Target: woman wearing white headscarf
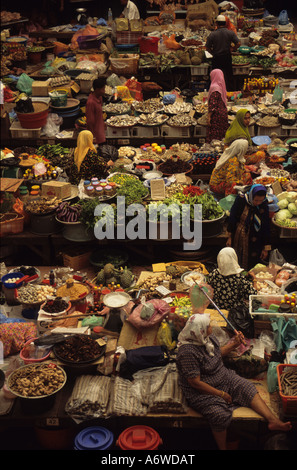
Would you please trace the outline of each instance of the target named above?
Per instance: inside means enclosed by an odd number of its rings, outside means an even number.
[[[230,247],[226,247],[219,251],[217,258],[217,263],[218,267],[211,272],[208,276],[208,283],[213,288],[214,292],[213,300],[219,308],[229,310],[244,301],[248,301],[250,295],[256,295],[257,291],[253,286],[252,281],[245,275],[243,270],[238,263],[238,258],[234,249]]]
[[[232,370],[227,369],[223,362],[222,357],[238,346],[241,340],[240,333],[229,343],[221,348],[217,338],[213,336],[210,324],[210,316],[206,314],[197,314],[191,316],[178,337],[178,350],[176,359],[179,376],[179,382],[188,405],[201,414],[208,420],[217,445],[220,450],[225,450],[227,446],[227,430],[231,422],[233,410],[241,406],[250,407],[267,420],[269,429],[287,431],[291,429],[291,422],[284,423],[273,415],[260,396],[255,386],[248,380],[238,375]]]

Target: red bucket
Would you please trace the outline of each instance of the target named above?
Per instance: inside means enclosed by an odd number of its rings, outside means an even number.
[[[117,444],[122,450],[154,450],[158,449],[161,444],[162,446],[162,440],[159,435],[155,430],[150,427],[143,425],[137,425],[128,428],[121,433],[118,439]]]
[[[157,37],[150,37],[144,36],[138,39],[139,42],[140,50],[141,53],[147,53],[152,52],[156,54],[158,54],[158,48],[159,38]]]
[[[22,128],[27,129],[35,129],[43,127],[46,123],[49,110],[49,105],[43,102],[39,102],[35,101],[37,102],[33,102],[34,112],[30,113],[16,113]]]

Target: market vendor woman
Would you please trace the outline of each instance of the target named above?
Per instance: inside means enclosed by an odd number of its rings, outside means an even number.
[[[252,142],[248,128],[250,120],[250,112],[246,109],[241,109],[237,112],[234,120],[227,130],[224,141],[226,148],[221,156],[218,160],[212,173],[209,184],[211,190],[215,193],[226,196],[235,193],[234,186],[238,185],[242,186],[252,184],[252,178],[250,172],[245,169],[245,157]]]
[[[106,177],[108,173],[108,163],[98,154],[93,142],[93,134],[87,130],[83,130],[78,134],[77,143],[74,153],[74,162],[72,166],[68,171],[69,181],[73,184],[79,184],[81,179],[89,180],[93,177],[97,177],[101,179]]]
[[[266,259],[271,249],[270,240],[270,223],[268,202],[266,197],[267,191],[265,186],[258,184],[254,184],[243,192],[238,194],[231,208],[230,213],[229,221],[227,229],[229,236],[227,242],[227,246],[232,246],[236,251],[240,265],[245,269],[249,270],[259,262]]]
[[[203,415],[208,421],[219,450],[227,450],[227,431],[232,420],[233,410],[241,406],[250,407],[268,422],[269,431],[289,431],[292,427],[290,422],[283,422],[272,413],[260,396],[254,384],[239,375],[234,371],[225,367],[221,356],[229,354],[231,350],[237,348],[240,342],[240,333],[231,342],[221,348],[218,340],[212,333],[212,329],[210,325],[210,316],[206,314],[197,314],[191,316],[178,337],[177,367],[178,367],[180,385],[189,406]]]

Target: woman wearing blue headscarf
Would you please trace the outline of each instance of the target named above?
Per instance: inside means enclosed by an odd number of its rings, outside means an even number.
[[[266,259],[271,248],[270,241],[270,222],[267,196],[267,190],[265,186],[259,184],[255,184],[250,187],[245,192],[238,194],[231,209],[228,227],[229,237],[227,241],[227,246],[232,246],[235,250],[237,254],[239,263],[244,269],[249,270],[257,263]]]

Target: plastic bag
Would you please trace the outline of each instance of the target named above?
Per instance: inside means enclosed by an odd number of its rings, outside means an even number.
[[[267,373],[267,384],[268,392],[271,393],[272,393],[278,390],[278,385],[277,370],[277,366],[280,364],[277,362],[269,362]]]
[[[239,331],[243,333],[245,337],[250,338],[254,338],[254,326],[253,319],[249,313],[249,309],[247,305],[242,303],[242,304],[233,307],[229,310],[228,319],[233,326]],[[231,327],[228,324],[226,328],[232,331]]]
[[[20,76],[18,81],[16,87],[19,91],[24,93],[27,95],[31,95],[32,93],[32,84],[34,81],[33,79],[29,77],[26,73],[22,73]]]
[[[169,350],[170,350],[174,349],[176,345],[176,341],[172,341],[172,336],[170,327],[168,323],[164,322],[160,325],[160,327],[158,331],[157,338],[160,345],[164,346]]]
[[[281,25],[285,25],[289,23],[289,20],[287,10],[282,10],[279,15],[278,20],[279,18],[279,24]]]
[[[158,324],[162,322],[162,321],[170,312],[170,308],[169,304],[165,301],[161,299],[152,299],[145,304],[141,304],[137,306],[127,318],[128,323],[129,322],[138,329],[151,327]],[[143,308],[146,304],[152,304],[154,308],[154,312],[152,314],[149,318],[141,318],[141,312]]]
[[[170,94],[168,94],[163,97],[163,103],[166,105],[173,104],[176,100],[176,95],[172,93]]]
[[[57,114],[51,112],[48,116],[47,121],[43,129],[44,132],[47,137],[54,137],[58,134],[60,130],[60,126],[63,122],[63,118]]]
[[[274,264],[278,266],[283,266],[286,262],[285,258],[283,256],[279,251],[278,249],[275,249],[270,252],[269,261],[269,265],[272,264]]]
[[[283,96],[283,90],[278,86],[280,85],[276,85],[275,89],[274,90],[273,97],[272,101],[274,102],[277,101],[282,102]]]
[[[131,95],[134,100],[141,101],[143,100],[142,90],[142,86],[140,82],[138,82],[133,76],[132,78],[127,80],[125,84],[125,85],[129,90]]]

